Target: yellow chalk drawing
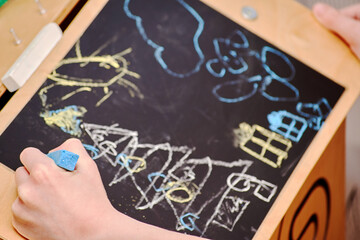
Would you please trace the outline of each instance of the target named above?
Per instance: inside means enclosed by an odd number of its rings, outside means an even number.
[[[292,146],[292,142],[281,135],[264,128],[256,124],[252,126],[244,122],[238,125],[240,127],[234,130],[235,140],[235,145],[239,147],[246,152],[256,158],[260,160],[274,168],[278,168],[281,167],[282,161],[288,157],[288,151]],[[284,147],[282,149],[273,145]],[[255,148],[261,149],[258,152]],[[269,158],[270,155],[274,156],[273,158]]]
[[[198,187],[194,184],[190,184],[192,185],[189,189],[188,184],[181,182],[168,182],[165,189],[170,188],[166,193],[166,195],[165,196],[170,200],[174,202],[180,203],[184,203],[188,202],[193,199],[194,195],[195,195],[195,191]],[[184,197],[180,196],[179,192],[184,193],[188,196],[186,197]],[[178,192],[178,195],[175,195],[176,192]]]
[[[128,170],[129,172],[133,173],[137,173],[145,169],[146,169],[146,163],[145,159],[140,157],[134,156],[126,156],[120,158],[124,165]],[[130,166],[130,162],[133,166],[134,164],[134,168],[131,168]]]
[[[52,126],[56,126],[60,128],[61,130],[74,136],[80,137],[81,133],[82,133],[80,128],[81,120],[77,118],[83,117],[83,116],[87,111],[84,107],[72,105],[73,106],[68,106],[63,109],[53,110],[52,111],[46,110],[39,115],[44,119],[44,120],[47,125]]]
[[[139,80],[140,75],[128,69],[129,63],[124,56],[131,53],[132,49],[128,48],[123,51],[113,55],[98,55],[100,51],[106,47],[109,43],[106,43],[89,56],[83,56],[80,47],[80,40],[75,45],[75,51],[76,57],[72,57],[64,59],[58,64],[56,68],[48,77],[53,83],[40,89],[39,94],[43,107],[51,107],[52,105],[47,103],[47,95],[49,90],[57,86],[70,87],[74,87],[76,89],[61,97],[61,101],[65,100],[80,92],[86,91],[91,92],[95,88],[102,88],[105,95],[95,104],[99,106],[110,97],[113,91],[109,90],[109,87],[116,83],[127,89],[130,96],[142,99],[143,95],[135,84],[123,77],[130,76]],[[91,63],[98,64],[99,68],[109,70],[113,70],[114,74],[111,78],[106,80],[81,77],[70,76],[59,73],[59,69],[67,65],[78,64],[80,68],[82,68]]]

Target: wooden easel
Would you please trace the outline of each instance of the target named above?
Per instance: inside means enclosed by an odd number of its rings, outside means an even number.
[[[345,145],[344,139],[345,131],[344,121],[348,112],[358,96],[360,89],[360,63],[342,41],[318,24],[315,20],[310,11],[294,1],[284,0],[244,0],[240,1],[228,0],[219,1],[215,0],[202,0],[207,4],[234,21],[242,25],[259,36],[300,60],[336,82],[345,87],[345,91],[328,118],[324,126],[314,139],[295,169],[253,239],[288,239],[290,233],[296,235],[301,231],[312,212],[316,212],[319,205],[324,204],[321,200],[326,200],[329,195],[331,203],[331,213],[327,225],[327,238],[332,239],[344,239],[345,209],[344,183]],[[105,4],[107,0],[90,0],[78,15],[65,33],[63,39],[31,78],[27,84],[17,92],[9,103],[0,113],[0,133],[2,133],[45,80],[47,75],[65,55]],[[11,205],[16,197],[16,192],[13,171],[0,165],[0,235],[9,239],[22,239],[11,227]],[[249,21],[243,18],[240,13],[241,6],[249,5],[257,10],[259,18],[255,21]],[[330,190],[328,195],[326,191],[320,191],[320,201],[312,201],[310,205],[305,204],[308,199],[312,200],[311,194],[317,190],[316,186],[322,183],[322,178],[326,180]],[[20,54],[21,50],[14,47],[16,51],[8,54]],[[307,210],[300,215],[298,209],[303,209],[305,205]],[[294,216],[305,216],[294,221]],[[11,43],[11,39],[7,38],[7,44]],[[21,0],[11,0],[15,2],[21,2]],[[11,59],[17,59],[13,55]],[[0,18],[2,13],[0,8]]]

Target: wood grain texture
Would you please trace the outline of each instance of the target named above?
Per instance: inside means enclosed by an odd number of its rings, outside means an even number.
[[[17,197],[16,187],[15,182],[14,175],[13,171],[6,167],[2,166],[0,176],[1,187],[0,188],[0,211],[1,215],[0,222],[0,239],[2,238],[10,240],[15,239],[21,239],[17,233],[12,227],[11,223],[12,219],[11,205]]]
[[[289,239],[289,235],[294,239],[298,239],[299,235],[302,231],[313,214],[316,215],[316,219],[309,225],[302,238],[303,239],[345,239],[345,147],[345,120],[340,126],[333,138],[320,158],[311,173],[307,176],[304,184],[289,208],[271,239],[276,240],[282,240]],[[325,190],[321,184],[316,185],[320,179],[324,179],[329,188],[328,197]],[[268,239],[261,236],[259,239]]]
[[[0,84],[0,98],[6,91],[6,87],[2,84]]]
[[[273,233],[303,186],[332,138],[343,121],[359,93],[360,85],[360,63],[341,40],[318,24],[309,10],[297,2],[286,0],[244,0],[240,1],[230,0],[219,1],[215,0],[202,0],[207,4],[226,16],[298,59],[346,88],[344,93],[326,121],[325,125],[317,135],[291,176],[256,234],[254,239],[268,239]],[[2,133],[45,80],[47,75],[65,55],[99,11],[106,0],[93,0],[88,3],[65,33],[63,39],[25,86],[18,91],[10,102],[0,113],[0,134]],[[241,15],[241,8],[247,5],[254,7],[258,12],[259,16],[256,21],[245,20]],[[10,208],[13,198],[0,198],[0,206]],[[7,184],[0,184],[0,193],[4,189],[13,187],[10,179]],[[8,169],[0,167],[0,176]],[[10,219],[7,219],[8,228],[11,229]]]

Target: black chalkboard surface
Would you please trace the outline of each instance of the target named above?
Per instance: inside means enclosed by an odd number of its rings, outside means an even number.
[[[18,157],[22,149],[29,146],[37,147],[46,152],[71,137],[79,137],[99,168],[109,197],[113,205],[120,211],[139,220],[172,230],[215,239],[251,239],[301,157],[345,89],[200,2],[195,0],[121,0],[111,0],[68,54],[59,64],[36,94],[0,138],[0,161],[14,170],[20,165]]]

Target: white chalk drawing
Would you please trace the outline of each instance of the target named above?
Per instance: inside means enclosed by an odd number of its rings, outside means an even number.
[[[135,205],[135,209],[139,210],[152,209],[157,206],[173,214],[176,219],[173,227],[178,231],[193,231],[202,236],[211,228],[215,226],[232,231],[239,220],[251,203],[249,196],[263,202],[268,203],[272,200],[277,191],[277,186],[269,182],[260,179],[247,173],[253,162],[248,160],[225,161],[212,159],[207,156],[200,159],[190,157],[196,149],[186,146],[174,146],[167,142],[158,144],[139,143],[139,132],[121,128],[117,124],[106,126],[95,124],[83,123],[82,127],[92,140],[92,144],[85,145],[95,161],[105,161],[108,167],[115,169],[113,179],[108,183],[108,187],[114,187],[118,184],[132,185],[140,195]],[[215,174],[221,171],[221,175]],[[211,184],[208,183],[211,178]]]
[[[223,200],[218,212],[213,221],[213,223],[222,227],[230,231],[232,231],[235,225],[242,215],[246,209],[250,202],[251,201],[247,201],[235,196],[226,196],[226,197],[221,200]]]

